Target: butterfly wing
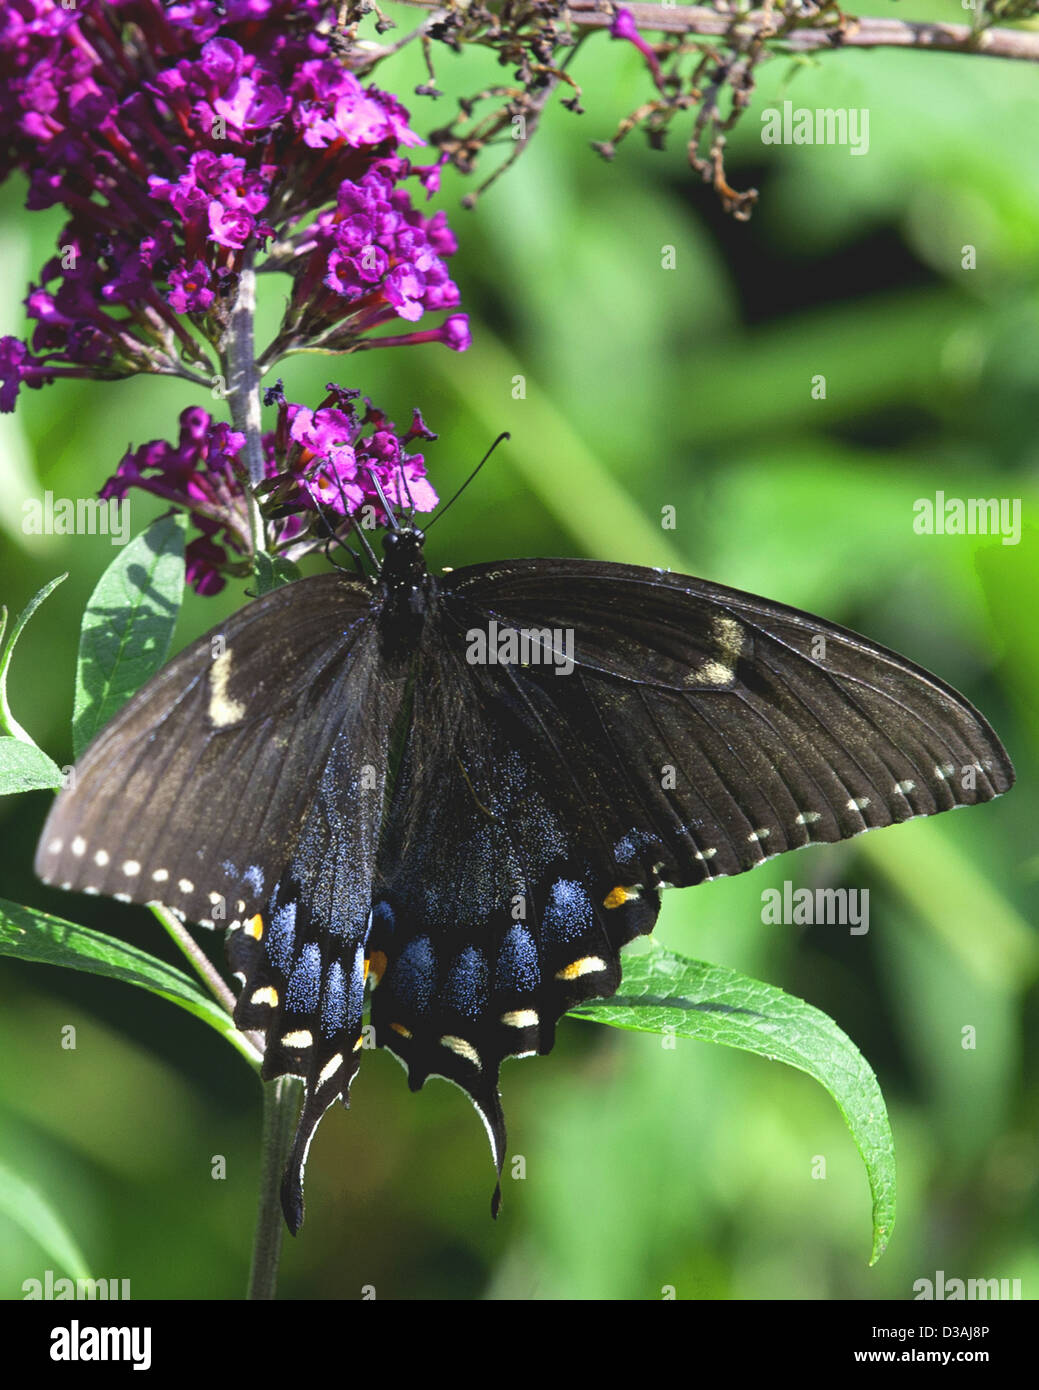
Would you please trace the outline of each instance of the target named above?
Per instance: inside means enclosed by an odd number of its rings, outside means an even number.
[[[380,852],[371,951],[382,975],[371,1009],[377,1042],[402,1058],[414,1089],[436,1073],[465,1088],[486,1122],[500,1174],[506,1136],[496,1084],[502,1059],[550,1050],[558,1017],[582,998],[610,995],[620,982],[620,946],[655,925],[661,888],[746,871],[785,849],[846,838],[867,829],[991,798],[1010,787],[1014,770],[993,731],[961,695],[917,666],[845,629],[783,606],[684,576],[595,562],[521,560],[456,571],[441,587],[436,628],[424,649],[410,732]],[[467,661],[472,635],[524,631],[554,662]]]
[[[390,731],[404,685],[382,661],[371,587],[328,573],[283,587],[244,608],[176,657],[124,707],[90,746],[52,809],[39,844],[35,869],[45,882],[140,903],[158,901],[193,923],[227,926],[230,963],[243,982],[234,1017],[240,1027],[266,1030],[265,1078],[288,1073],[304,1077],[306,1097],[282,1192],[287,1217],[294,1231],[302,1221],[302,1172],[310,1139],[325,1107],[347,1092],[358,1065],[371,891],[383,804]]]
[[[574,674],[559,676],[551,665],[532,666],[521,675],[547,692],[557,712],[554,727],[590,805],[611,808],[605,824],[617,831],[618,861],[676,886],[743,871],[791,848],[846,839],[868,829],[991,799],[1009,789],[1015,774],[1006,752],[984,718],[952,686],[893,652],[811,614],[691,577],[634,567],[575,561],[521,561],[458,572],[453,590],[467,611],[455,620],[460,628],[479,607],[483,622],[574,635]]]

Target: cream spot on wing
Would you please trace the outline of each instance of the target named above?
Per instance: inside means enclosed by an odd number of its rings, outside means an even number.
[[[821,818],[821,813],[816,811],[801,811],[796,818],[796,823],[800,825],[809,825],[818,822]]]
[[[555,978],[562,981],[571,981],[587,974],[601,972],[607,969],[606,962],[598,957],[590,956],[576,960],[556,973]]]
[[[246,712],[246,705],[231,698],[228,691],[232,659],[232,648],[228,647],[212,663],[210,674],[210,696],[208,710],[210,722],[217,727],[226,727],[240,721]]]
[[[905,795],[915,789],[915,782],[907,779],[896,783],[894,789],[894,793]]]
[[[169,871],[164,868],[160,868],[153,871],[151,877],[154,882],[160,883],[168,881],[169,877]]]
[[[469,1061],[480,1070],[482,1065],[479,1053],[466,1039],[453,1035],[443,1035],[440,1040],[441,1044],[462,1058]]]
[[[341,1067],[343,1062],[343,1058],[341,1054],[335,1054],[325,1065],[321,1071],[318,1078],[318,1086],[323,1085],[333,1077]]]
[[[192,881],[186,878],[181,878],[178,882],[178,887],[181,893],[186,895],[194,892],[194,885]]]
[[[731,617],[715,617],[711,625],[711,645],[714,649],[712,655],[685,677],[685,685],[729,686],[735,679],[735,664],[744,647],[744,630],[740,623]]]
[[[52,854],[60,853],[63,845],[63,841],[61,837],[54,837],[48,845],[48,852]]]
[[[501,1022],[507,1026],[521,1029],[532,1026],[536,1026],[539,1022],[539,1017],[537,1011],[530,1009],[508,1011],[502,1015]]]
[[[110,861],[110,857],[107,851],[102,849],[97,851],[94,856],[95,864],[99,867],[105,867]]]
[[[81,836],[76,836],[71,843],[70,847],[73,854],[78,857],[82,857],[86,849],[86,840]]]
[[[771,829],[767,827],[762,827],[751,832],[748,836],[748,842],[754,843],[768,838],[771,833]]]
[[[133,860],[128,860],[123,863],[122,868],[123,874],[129,877],[136,877],[140,872],[141,866],[139,861]]]
[[[281,1037],[281,1042],[285,1047],[303,1049],[311,1047],[314,1040],[309,1030],[304,1029],[287,1033]]]
[[[276,1009],[279,999],[278,992],[273,986],[266,986],[257,990],[251,995],[250,1002],[256,1005],[265,1005]]]
[[[859,810],[860,811],[866,809],[871,803],[870,797],[857,797],[850,799],[847,803],[847,809],[851,811]]]
[[[118,901],[128,903],[132,901],[130,895],[121,892],[119,893],[114,893],[113,898]]]
[[[717,855],[717,847],[710,847],[701,851],[694,852],[694,858],[698,860],[705,861],[709,860]]]

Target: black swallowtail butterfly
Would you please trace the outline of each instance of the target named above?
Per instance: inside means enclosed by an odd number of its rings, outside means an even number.
[[[290,1229],[303,1222],[303,1170],[309,1145],[324,1109],[347,1094],[359,1064],[366,983],[375,1038],[406,1065],[412,1090],[436,1073],[464,1088],[486,1123],[500,1177],[506,1140],[497,1080],[502,1059],[549,1052],[558,1018],[578,1001],[615,992],[621,978],[619,948],[655,925],[662,889],[743,872],[782,852],[995,797],[1012,786],[1015,771],[993,730],[954,688],[890,651],[804,612],[680,574],[579,560],[502,560],[432,577],[423,558],[423,533],[410,524],[387,532],[379,575],[366,580],[326,572],[261,596],[176,657],[129,702],[92,744],[49,813],[35,868],[47,883],[136,902],[160,901],[196,925],[227,924],[229,961],[243,983],[234,1016],[239,1026],[266,1032],[264,1076],[301,1075],[306,1092],[281,1194]]]

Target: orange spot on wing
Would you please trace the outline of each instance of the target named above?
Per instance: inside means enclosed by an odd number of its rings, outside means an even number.
[[[613,888],[603,901],[603,904],[606,908],[611,909],[618,907],[635,895],[619,884]]]
[[[386,954],[380,950],[372,951],[371,957],[365,960],[365,981],[370,974],[372,978],[372,988],[376,987],[381,979],[387,967],[388,961]]]

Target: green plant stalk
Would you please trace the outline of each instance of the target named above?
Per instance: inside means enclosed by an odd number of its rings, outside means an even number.
[[[258,1209],[247,1298],[251,1300],[269,1300],[275,1298],[283,1232],[283,1219],[279,1196],[280,1179],[287,1158],[300,1102],[300,1083],[294,1078],[282,1077],[263,1086],[263,1118]],[[264,477],[259,370],[255,353],[256,278],[250,251],[241,270],[238,296],[221,350],[227,379],[229,403],[235,427],[246,435],[244,454],[250,476],[249,515],[254,557],[267,551],[265,529],[255,490]]]
[[[300,1100],[300,1083],[296,1078],[284,1076],[263,1085],[263,1121],[261,1145],[261,1169],[257,1218],[247,1296],[248,1300],[271,1300],[275,1298],[284,1226],[279,1194],[279,1186],[293,1136]]]
[[[221,346],[221,364],[226,382],[227,399],[235,428],[245,435],[244,457],[248,468],[250,483],[248,494],[249,522],[254,556],[267,550],[265,528],[255,490],[264,477],[260,390],[260,375],[255,356],[256,273],[253,264],[253,253],[250,249],[240,270],[238,293]]]

